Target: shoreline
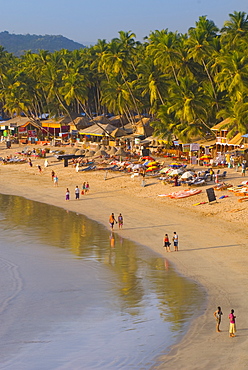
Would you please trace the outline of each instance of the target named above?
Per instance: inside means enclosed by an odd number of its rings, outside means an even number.
[[[214,205],[208,205],[202,209],[186,207],[199,200],[200,196],[193,197],[180,204],[168,199],[164,201],[155,198],[153,188],[158,187],[155,191],[158,195],[164,188],[160,185],[154,185],[154,179],[147,180],[149,186],[142,188],[139,182],[131,180],[129,175],[109,174],[109,180],[104,180],[104,172],[98,173],[76,173],[74,168],[64,168],[62,163],[52,163],[40,176],[35,164],[44,163],[44,159],[36,159],[34,168],[29,168],[27,164],[0,166],[0,191],[5,194],[22,196],[29,199],[57,206],[74,212],[79,213],[104,225],[109,229],[108,218],[110,213],[122,213],[124,217],[124,227],[121,231],[113,229],[124,237],[149,248],[167,259],[175,267],[176,271],[200,284],[207,293],[207,302],[203,313],[191,322],[186,334],[182,338],[179,343],[170,348],[170,352],[158,359],[161,364],[157,369],[163,369],[166,363],[173,369],[183,368],[188,369],[198,368],[201,361],[201,368],[221,369],[233,366],[240,369],[247,369],[248,359],[245,349],[247,345],[246,322],[247,291],[246,284],[247,275],[246,268],[248,258],[246,222],[243,214],[243,222],[237,221],[246,206],[242,203],[241,210],[232,214],[225,211],[225,203]],[[163,235],[167,231],[171,239],[174,230],[179,233],[179,253],[165,253],[162,246]],[[238,330],[237,337],[230,339],[228,335],[228,314],[231,308],[236,309]],[[81,186],[82,181],[89,181],[91,189],[89,195],[84,196],[78,201],[74,200],[74,191],[75,185]],[[224,314],[221,326],[222,333],[216,333],[213,313],[220,304]],[[59,173],[59,187],[55,188],[51,180],[50,173],[52,169]],[[71,189],[71,201],[65,202],[64,194],[67,186]],[[225,220],[220,220],[219,209],[224,206]],[[235,356],[231,353],[235,346]],[[225,218],[232,216],[230,220]]]

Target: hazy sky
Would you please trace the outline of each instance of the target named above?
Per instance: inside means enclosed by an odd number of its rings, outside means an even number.
[[[151,31],[164,29],[167,28],[171,31],[178,31],[183,33],[187,31],[189,27],[192,27],[201,15],[205,15],[210,19],[214,21],[219,28],[223,27],[223,22],[229,18],[228,14],[237,11],[243,11],[248,13],[248,0],[242,0],[123,0],[38,0],[0,0],[1,8],[1,14],[0,31],[7,31],[18,34],[45,34],[62,35],[68,38],[81,43],[89,42],[94,43],[99,39],[105,39],[109,41],[113,38],[118,36],[118,30],[131,31],[135,33],[138,40],[142,41],[144,37],[149,35]]]

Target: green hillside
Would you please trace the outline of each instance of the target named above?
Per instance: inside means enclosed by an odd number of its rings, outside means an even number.
[[[0,32],[0,43],[9,53],[13,53],[14,55],[19,56],[25,52],[29,50],[34,53],[36,53],[40,50],[46,50],[50,52],[53,52],[57,50],[65,49],[72,50],[84,48],[85,46],[60,35],[34,35],[26,34],[28,35],[15,34],[11,34],[5,30],[4,32]]]

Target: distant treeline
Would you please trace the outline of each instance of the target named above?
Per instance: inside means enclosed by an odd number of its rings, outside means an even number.
[[[143,43],[137,42],[133,33],[120,31],[119,37],[107,42],[101,39],[92,47],[71,51],[64,49],[52,53],[41,49],[38,53],[27,52],[18,58],[2,49],[0,51],[0,103],[4,113],[8,115],[24,113],[28,116],[38,117],[46,111],[50,116],[83,112],[87,115],[111,113],[125,115],[132,123],[136,114],[147,114],[153,117],[154,121],[155,134],[168,139],[175,137],[187,142],[192,137],[208,135],[211,127],[221,120],[227,118],[231,136],[238,132],[248,133],[248,57],[247,53],[248,37],[248,15],[244,12],[234,12],[224,24],[220,31],[213,22],[202,16],[186,34],[182,34],[165,30],[151,32]]]

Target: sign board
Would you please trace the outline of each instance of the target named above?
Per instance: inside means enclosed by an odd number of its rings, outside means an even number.
[[[185,152],[190,152],[190,144],[183,144],[182,147],[182,151]]]
[[[216,201],[216,197],[215,195],[214,188],[208,188],[210,189],[206,189],[207,194],[209,203],[215,201]]]
[[[190,146],[190,150],[193,151],[198,151],[200,149],[200,145],[196,143],[192,143]]]
[[[36,137],[37,135],[36,130],[28,130],[27,133],[28,131],[28,136],[31,137]]]

